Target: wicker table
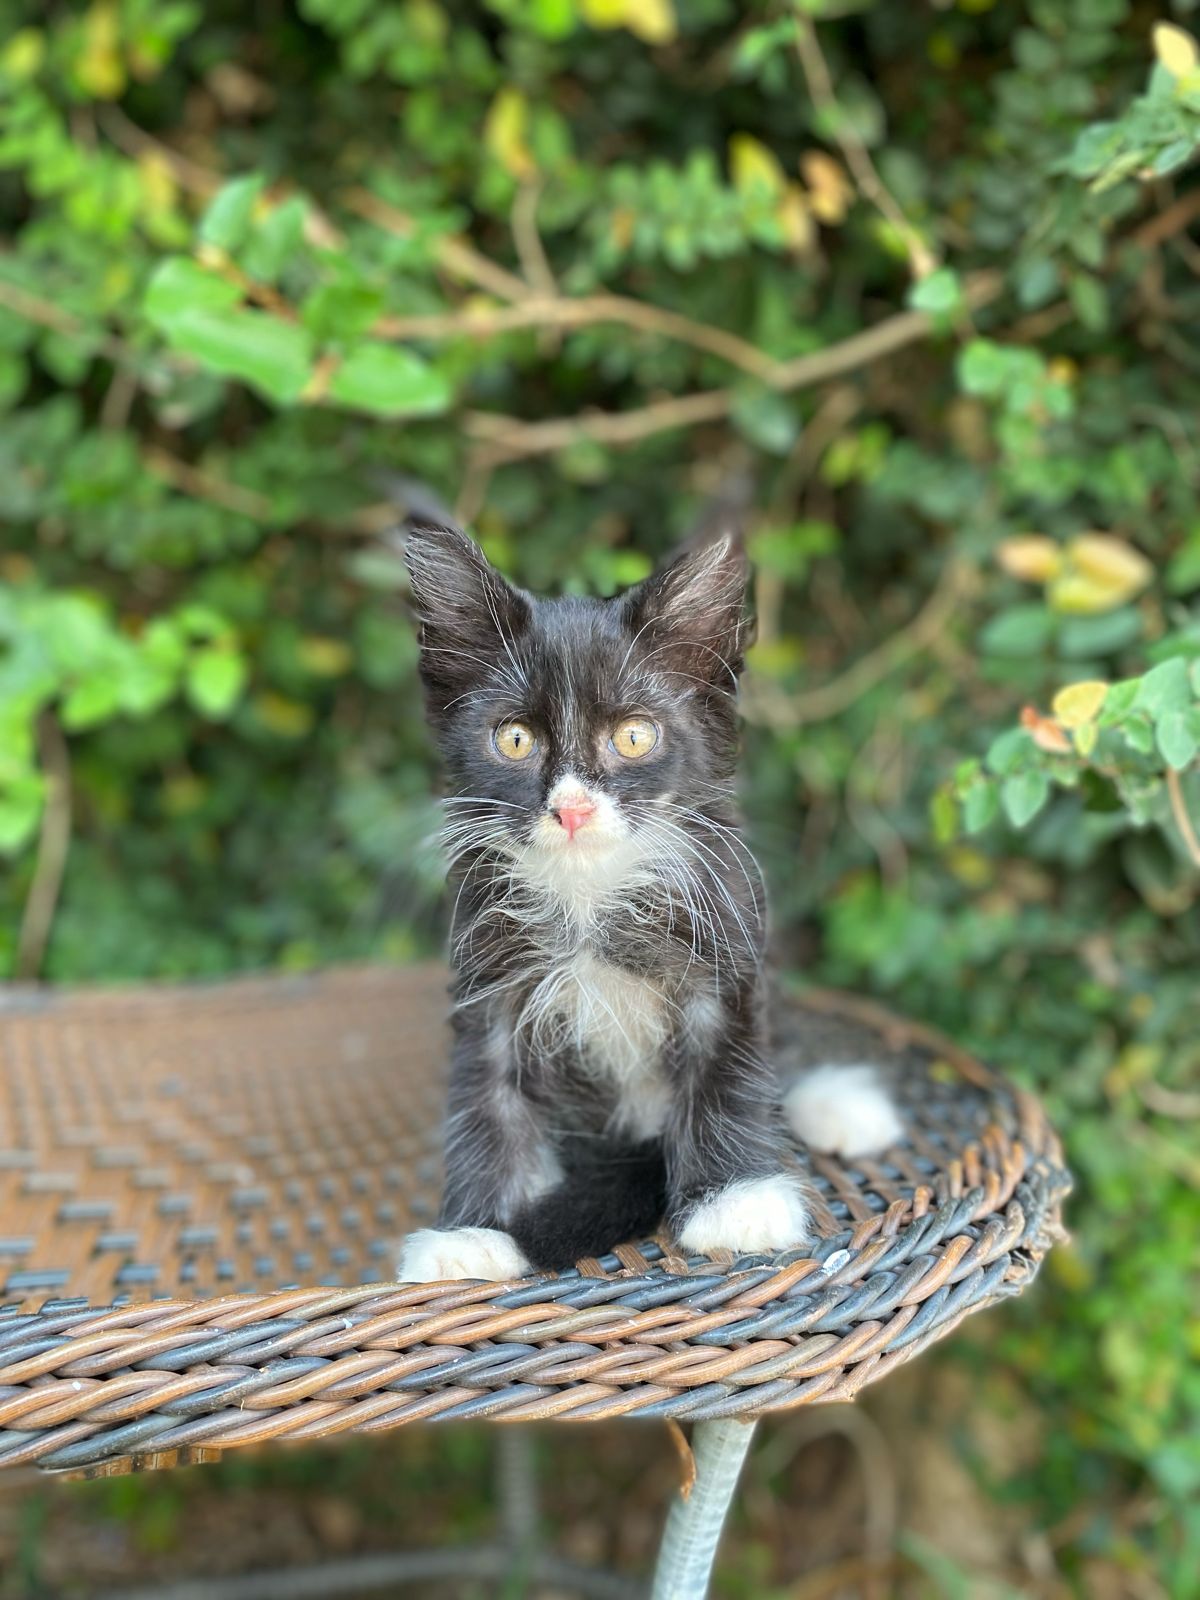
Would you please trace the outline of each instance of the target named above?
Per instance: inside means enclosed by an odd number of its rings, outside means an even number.
[[[1057,1236],[1067,1182],[1058,1143],[1038,1104],[942,1040],[857,1000],[820,993],[804,997],[815,1027],[835,1017],[871,1035],[863,1047],[894,1063],[911,1135],[879,1160],[816,1162],[821,1237],[815,1248],[773,1258],[683,1260],[664,1240],[633,1243],[566,1273],[514,1283],[397,1285],[387,1280],[403,1233],[434,1218],[438,1191],[445,999],[443,970],[424,966],[109,993],[0,993],[0,1464],[96,1475],[206,1460],[241,1446],[470,1418],[509,1422],[637,1417],[692,1422],[698,1484],[671,1514],[656,1594],[701,1596],[753,1418],[818,1401],[845,1400],[950,1331],[967,1314],[1024,1289]]]

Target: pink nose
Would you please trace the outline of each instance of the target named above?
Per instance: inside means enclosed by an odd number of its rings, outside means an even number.
[[[596,808],[592,803],[580,800],[557,807],[555,813],[568,834],[568,838],[572,839],[575,832],[593,816]]]

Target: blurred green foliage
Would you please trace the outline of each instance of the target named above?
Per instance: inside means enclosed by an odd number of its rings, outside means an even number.
[[[1200,374],[1197,194],[1188,174],[1200,140],[1200,67],[1189,35],[1126,0],[966,0],[928,8],[849,0],[489,0],[306,0],[261,14],[221,1],[100,0],[58,10],[0,0],[0,853],[0,972],[103,980],[409,954],[437,944],[439,867],[425,851],[432,777],[390,525],[433,495],[456,507],[498,561],[529,586],[616,588],[724,503],[742,504],[758,564],[760,634],[747,687],[746,796],[786,959],[823,979],[871,988],[949,1029],[1047,1096],[1079,1176],[1074,1245],[1007,1325],[1005,1353],[1044,1412],[1042,1463],[996,1493],[1025,1500],[1070,1583],[1100,1554],[1183,1595],[1200,1567],[1200,1332],[1195,1307],[1200,1039]]]

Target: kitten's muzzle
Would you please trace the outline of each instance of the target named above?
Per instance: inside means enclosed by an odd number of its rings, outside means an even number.
[[[552,812],[567,833],[568,839],[573,839],[575,832],[586,824],[595,815],[596,806],[591,802],[581,797],[551,807]]]

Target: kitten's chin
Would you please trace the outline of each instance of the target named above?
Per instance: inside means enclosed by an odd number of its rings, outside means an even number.
[[[620,814],[598,816],[570,835],[552,816],[539,819],[525,848],[521,851],[519,873],[527,884],[578,912],[594,911],[614,895],[619,895],[645,866],[644,851]]]

